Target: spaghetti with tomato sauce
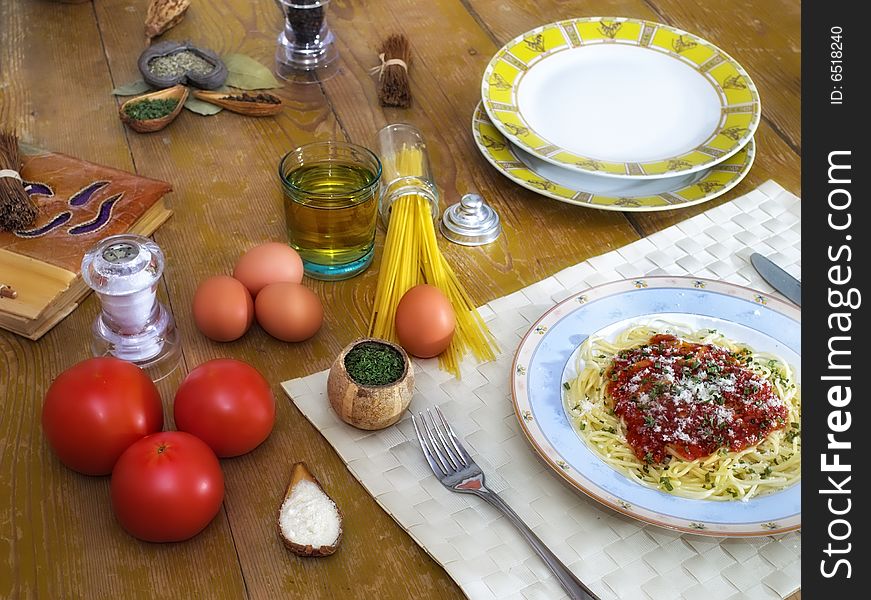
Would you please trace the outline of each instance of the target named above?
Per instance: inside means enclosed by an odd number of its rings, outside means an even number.
[[[614,411],[622,420],[626,430],[626,438],[638,458],[649,462],[662,463],[668,454],[668,450],[686,460],[708,457],[724,446],[735,452],[757,444],[775,430],[785,428],[788,410],[768,382],[745,366],[733,353],[709,344],[689,343],[668,334],[654,335],[647,344],[618,353],[607,371],[607,395]]]
[[[578,378],[564,383],[566,409],[580,437],[610,465],[643,484],[685,497],[724,500],[749,497],[788,486],[800,479],[800,391],[788,363],[778,356],[761,353],[732,341],[715,330],[681,331],[674,328],[635,326],[621,332],[613,343],[603,339],[588,339],[580,349]]]

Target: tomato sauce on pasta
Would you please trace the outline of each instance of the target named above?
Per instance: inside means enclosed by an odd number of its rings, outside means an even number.
[[[638,458],[649,463],[662,463],[669,454],[675,454],[686,460],[705,458],[723,447],[735,452],[757,444],[775,430],[782,429],[787,425],[788,409],[766,380],[746,366],[740,355],[710,344],[691,343],[666,334],[652,336],[647,344],[622,351],[615,356],[606,372],[607,394],[615,413],[621,418],[626,430],[626,439]]]

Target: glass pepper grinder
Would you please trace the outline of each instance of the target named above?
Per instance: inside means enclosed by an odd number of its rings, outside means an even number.
[[[325,80],[336,73],[338,53],[335,43],[334,35],[329,28],[326,18],[326,10],[330,0],[275,0],[285,16],[285,25],[283,31],[279,34],[276,55],[276,74],[286,80],[299,83],[314,83]]]

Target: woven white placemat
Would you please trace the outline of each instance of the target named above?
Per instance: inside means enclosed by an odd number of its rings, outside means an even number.
[[[548,278],[480,308],[503,352],[494,362],[479,364],[469,357],[462,365],[462,380],[440,371],[435,360],[416,361],[416,391],[410,407],[415,412],[438,404],[487,476],[487,485],[500,494],[560,559],[603,599],[722,600],[785,598],[800,586],[800,533],[745,539],[720,539],[677,533],[638,522],[609,510],[568,487],[538,459],[519,429],[510,399],[509,372],[515,349],[531,324],[553,304],[589,286],[625,278],[663,274],[695,276],[723,280],[772,292],[748,262],[753,250],[765,254],[795,276],[800,276],[800,201],[771,180],[750,193],[634,243],[566,269]],[[365,432],[346,425],[335,416],[326,397],[327,371],[281,384],[294,403],[335,448],[353,474],[395,520],[443,567],[471,599],[555,599],[565,597],[558,583],[509,522],[487,504],[473,496],[448,492],[433,476],[422,455],[408,414],[395,426],[376,432]]]

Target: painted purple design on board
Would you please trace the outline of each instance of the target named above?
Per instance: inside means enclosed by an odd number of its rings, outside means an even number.
[[[123,197],[123,192],[112,196],[101,203],[98,215],[90,221],[72,227],[68,230],[71,235],[82,235],[94,233],[109,223],[114,205]]]
[[[36,229],[13,232],[17,237],[26,238],[33,238],[43,236],[68,222],[72,217],[72,212],[66,211],[58,215],[48,223]]]
[[[109,184],[109,181],[96,181],[89,184],[71,196],[68,203],[72,206],[81,206],[90,201],[95,194]]]

